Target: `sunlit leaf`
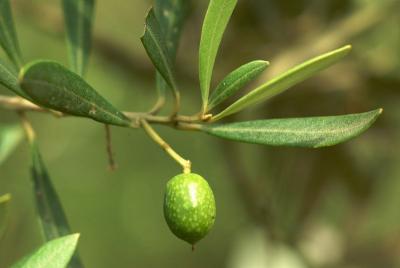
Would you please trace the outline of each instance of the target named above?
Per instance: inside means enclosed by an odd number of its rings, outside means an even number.
[[[204,125],[201,130],[208,133],[223,138],[243,142],[266,145],[281,146],[288,146],[311,147],[315,148],[329,146],[344,142],[361,134],[371,126],[382,112],[382,108],[364,113],[335,116],[299,118],[260,120],[216,125]]]
[[[216,88],[212,93],[209,99],[208,106],[208,110],[210,110],[234,94],[248,83],[252,81],[268,67],[269,63],[270,62],[258,60],[243,65],[232,72],[225,77]]]
[[[0,44],[8,56],[11,60],[16,66],[20,66],[22,62],[21,55],[18,42],[14,24],[9,0],[0,0]]]
[[[348,54],[352,47],[348,45],[311,59],[301,64],[294,67],[282,74],[255,89],[235,102],[213,118],[214,121],[221,119],[227,116],[240,111],[248,107],[268,99],[283,92],[293,86],[307,79],[320,71],[325,69],[336,63],[341,59]]]
[[[44,236],[47,241],[63,236],[71,234],[70,228],[58,195],[52,183],[47,170],[35,141],[31,144],[32,164],[31,172],[34,191],[35,202],[37,207],[38,217]],[[81,267],[81,264],[78,255],[74,255],[73,261],[74,267]]]
[[[207,12],[203,24],[199,52],[199,74],[200,86],[203,103],[203,110],[206,110],[213,70],[218,50],[227,25],[237,3],[237,0],[210,0]]]
[[[95,0],[63,0],[62,2],[68,47],[70,63],[72,70],[81,76],[83,76],[87,68],[88,60],[91,48],[92,32],[92,24],[94,13]]]
[[[21,140],[23,136],[22,128],[18,125],[12,125],[8,126],[0,125],[0,165],[14,150]]]
[[[22,69],[20,74],[19,83],[22,90],[36,103],[41,106],[68,114],[77,116],[88,117],[100,122],[113,125],[130,126],[130,120],[125,117],[120,111],[113,106],[78,75],[70,71],[63,66],[55,62],[49,61],[36,61],[29,64]]]
[[[156,17],[159,22],[162,32],[165,38],[166,46],[172,63],[174,62],[178,48],[181,34],[189,9],[190,3],[191,5],[191,0],[156,0],[154,5],[154,9]],[[168,86],[161,74],[157,72],[157,76],[156,81],[158,93],[160,96],[164,96]]]
[[[7,227],[8,213],[8,204],[11,199],[11,195],[10,194],[7,194],[0,196],[0,242],[1,240]]]
[[[167,47],[165,38],[160,25],[155,15],[153,8],[151,8],[146,16],[145,31],[141,39],[142,42],[149,57],[158,71],[163,77],[164,79],[173,90],[177,90],[176,84],[171,57]]]
[[[73,234],[67,236],[61,237],[48,242],[29,255],[25,257],[19,262],[12,266],[12,268],[65,268],[68,264],[76,248],[79,238],[79,234]]]

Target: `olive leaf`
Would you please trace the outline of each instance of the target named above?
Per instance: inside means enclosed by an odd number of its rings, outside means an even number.
[[[30,99],[29,98],[20,88],[18,84],[18,80],[16,70],[15,72],[12,68],[8,67],[6,63],[0,60],[0,85],[1,85],[7,88],[12,91],[19,96]]]
[[[19,125],[15,125],[5,126],[0,125],[0,165],[11,153],[14,150],[21,140],[23,136],[23,133],[21,128]]]
[[[213,70],[216,58],[221,41],[227,25],[237,3],[237,0],[210,0],[203,24],[199,50],[199,74],[200,86],[203,104],[203,110],[206,111]]]
[[[229,74],[223,79],[212,93],[209,99],[207,108],[210,110],[212,109],[223,101],[228,98],[234,94],[248,83],[254,79],[265,70],[268,66],[270,62],[260,60],[256,60],[241,66]]]
[[[22,63],[20,50],[18,41],[13,20],[11,9],[10,2],[9,0],[0,0],[0,46],[3,48],[7,55],[18,68]]]
[[[130,120],[124,116],[124,114],[117,109],[98,93],[84,80],[78,75],[70,71],[66,68],[58,63],[51,61],[35,61],[25,66],[21,71],[19,79],[19,84],[22,90],[37,104],[50,109],[77,116],[87,117],[100,122],[112,125],[126,126],[130,126]]]
[[[66,32],[70,63],[72,70],[81,76],[83,76],[87,68],[88,60],[91,48],[92,30],[92,24],[94,13],[95,0],[63,0],[62,2]]]
[[[164,37],[167,49],[171,59],[175,58],[178,48],[179,41],[186,18],[191,4],[191,0],[155,0],[154,11]]]
[[[8,214],[8,204],[11,199],[11,195],[10,194],[7,194],[0,196],[0,242],[5,232],[7,226]]]
[[[38,148],[36,141],[32,141],[31,146],[32,164],[31,173],[34,191],[35,202],[38,214],[38,218],[46,241],[66,235],[71,234],[70,228],[58,195],[52,183]],[[75,254],[71,263],[73,267],[82,267],[82,265],[78,255]]]
[[[156,17],[159,22],[160,27],[165,39],[166,45],[171,63],[174,63],[182,30],[191,4],[191,0],[156,0],[154,5],[154,9]],[[157,89],[159,96],[163,97],[168,87],[167,83],[166,83],[161,74],[157,71],[156,78],[156,83]]]
[[[79,234],[73,234],[65,236],[49,241],[32,253],[25,257],[17,263],[12,266],[12,268],[65,268],[68,264],[77,246]]]
[[[227,116],[240,111],[248,107],[268,99],[283,92],[293,86],[305,80],[336,63],[341,59],[348,54],[351,49],[350,45],[334,50],[311,59],[301,64],[294,67],[282,74],[253,90],[235,102],[213,118],[213,122],[219,120]]]
[[[167,83],[170,88],[175,91],[177,90],[176,82],[174,74],[173,67],[170,54],[167,47],[165,38],[160,25],[156,18],[155,13],[153,8],[151,8],[146,16],[145,29],[143,36],[141,38],[144,47],[149,57],[158,71],[162,76]]]
[[[382,109],[377,109],[369,112],[336,116],[298,118],[278,119],[261,120],[215,125],[205,125],[201,127],[201,130],[209,134],[223,138],[237,141],[257,144],[277,146],[289,146],[310,147],[315,148],[329,146],[344,142],[361,134],[371,126],[382,112]]]

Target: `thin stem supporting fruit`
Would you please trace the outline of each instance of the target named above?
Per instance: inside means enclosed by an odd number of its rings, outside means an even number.
[[[140,121],[141,125],[150,138],[155,142],[168,154],[179,164],[181,165],[183,169],[183,173],[190,173],[191,171],[191,161],[187,160],[182,157],[174,150],[172,148],[167,142],[162,139],[159,135],[151,126],[146,120],[142,119]]]

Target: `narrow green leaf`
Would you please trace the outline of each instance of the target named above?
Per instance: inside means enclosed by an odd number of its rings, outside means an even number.
[[[243,142],[276,146],[288,146],[311,147],[315,148],[329,146],[344,142],[361,134],[371,126],[382,112],[382,108],[364,113],[336,116],[300,118],[278,119],[262,120],[234,123],[218,125],[206,125],[202,126],[201,130],[209,134],[223,138]]]
[[[10,194],[7,194],[0,196],[0,241],[2,239],[7,227],[8,215],[8,204],[11,199],[11,195]]]
[[[38,217],[44,237],[47,241],[66,235],[71,234],[70,228],[58,195],[52,183],[45,165],[43,161],[37,145],[35,141],[31,144],[32,164],[31,172],[34,191],[35,202],[37,207]],[[80,260],[76,253],[72,261],[73,267],[82,267]]]
[[[12,268],[65,268],[68,264],[77,246],[79,234],[70,235],[55,239],[48,242],[35,251],[29,255],[25,257],[20,261],[12,266]]]
[[[0,125],[0,165],[14,150],[21,140],[23,136],[23,133],[21,128],[19,125],[15,125],[5,126]]]
[[[155,0],[154,11],[164,37],[167,49],[171,59],[175,59],[178,48],[179,42],[184,24],[191,4],[191,0]]]
[[[303,63],[292,68],[284,73],[253,90],[252,91],[235,102],[213,118],[214,121],[221,119],[227,116],[240,111],[248,107],[268,99],[283,92],[293,86],[309,78],[318,72],[323,70],[338,62],[341,59],[348,54],[351,49],[350,44],[341,48],[332,51],[311,59]]]
[[[81,76],[85,74],[91,49],[92,31],[92,25],[94,13],[95,0],[63,0],[62,2],[66,32],[70,63],[72,70]]]
[[[203,103],[203,111],[207,110],[207,104],[212,76],[215,61],[222,38],[230,18],[237,3],[237,0],[210,0],[207,12],[203,24],[200,43],[199,54],[199,76],[201,92]]]
[[[173,67],[171,58],[166,43],[165,38],[162,31],[159,23],[155,15],[153,8],[151,8],[148,13],[146,17],[145,30],[141,40],[148,55],[151,60],[158,71],[163,77],[169,86],[172,90],[177,90],[176,81],[174,75]]]
[[[252,81],[268,67],[269,63],[268,61],[257,60],[243,65],[232,72],[225,77],[211,94],[208,104],[208,110],[210,110],[234,94],[248,83]]]
[[[165,38],[166,46],[172,63],[174,63],[176,56],[183,27],[191,4],[191,0],[156,0],[154,7],[155,14],[161,28],[163,34]],[[156,82],[157,90],[160,97],[166,96],[164,95],[168,87],[168,85],[162,77],[162,75],[157,71]]]
[[[18,80],[17,78],[18,74],[11,68],[8,67],[5,62],[4,62],[0,60],[0,85],[1,85],[7,88],[12,91],[16,94],[20,96],[25,98],[29,98],[20,88],[18,84]]]
[[[20,86],[25,93],[36,103],[44,107],[77,116],[88,117],[100,122],[113,125],[126,126],[130,126],[130,120],[123,115],[124,114],[113,106],[78,75],[70,71],[66,68],[58,63],[50,61],[36,61],[29,64],[22,69],[20,74],[19,81]]]
[[[13,63],[18,67],[22,64],[21,56],[19,46],[12,15],[11,8],[9,0],[0,0],[0,45],[4,50]]]

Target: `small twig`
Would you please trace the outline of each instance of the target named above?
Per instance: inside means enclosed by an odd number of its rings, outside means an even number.
[[[150,125],[146,120],[142,119],[140,121],[141,125],[150,138],[155,142],[168,154],[179,164],[181,165],[183,169],[183,173],[190,173],[191,171],[191,162],[181,157],[178,153],[173,150],[171,146],[162,139],[158,134]]]
[[[111,132],[110,125],[106,124],[105,123],[106,140],[106,149],[108,157],[109,169],[112,171],[116,170],[117,166],[114,159],[112,147]]]
[[[28,140],[31,145],[34,143],[35,137],[36,136],[32,126],[30,122],[26,116],[24,112],[19,112],[19,117],[20,115],[22,125],[25,132]]]

